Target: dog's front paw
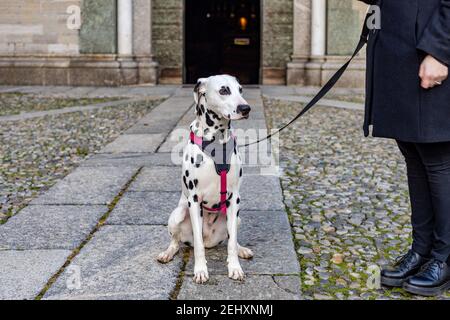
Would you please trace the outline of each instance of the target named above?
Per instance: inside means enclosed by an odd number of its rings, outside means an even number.
[[[245,275],[240,265],[235,265],[237,266],[229,266],[228,269],[228,277],[234,280],[238,280],[240,281],[244,280],[245,276]]]
[[[163,252],[162,251],[159,255],[158,254],[157,261],[164,264],[168,263],[173,259],[174,255],[168,250]]]
[[[238,254],[239,257],[243,259],[251,259],[254,255],[253,251],[251,249],[244,247],[239,247]]]
[[[206,266],[204,267],[194,268],[194,275],[193,279],[195,283],[200,284],[202,284],[208,281],[209,277],[208,271]]]

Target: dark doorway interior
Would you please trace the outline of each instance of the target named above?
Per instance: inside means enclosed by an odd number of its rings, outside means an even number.
[[[198,78],[223,73],[234,75],[244,84],[259,84],[260,52],[260,0],[185,0],[186,5],[185,18],[185,58],[186,70],[185,79],[187,83],[195,83]]]

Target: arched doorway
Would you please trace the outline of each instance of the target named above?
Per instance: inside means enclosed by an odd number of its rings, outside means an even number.
[[[244,84],[259,84],[260,60],[260,0],[185,0],[185,83],[195,83],[198,78],[218,74],[226,73],[236,76]]]

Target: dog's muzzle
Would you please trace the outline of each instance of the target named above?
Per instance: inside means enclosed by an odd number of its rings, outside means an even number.
[[[247,118],[249,116],[251,109],[252,108],[248,105],[239,105],[237,108],[237,112],[242,115],[242,116]]]

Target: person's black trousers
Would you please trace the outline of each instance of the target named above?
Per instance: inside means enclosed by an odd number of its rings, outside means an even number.
[[[411,201],[412,211],[413,242],[412,249],[416,252],[423,256],[429,256],[444,262],[449,260],[450,252],[450,142],[425,144],[417,143],[408,143],[397,141],[400,149],[405,158],[407,166],[409,188]]]

